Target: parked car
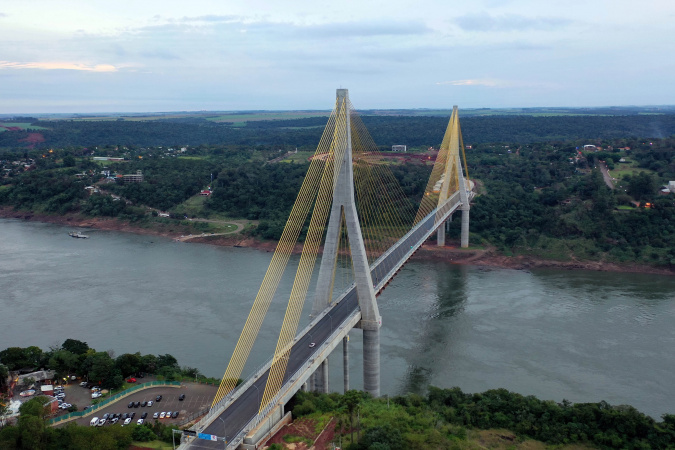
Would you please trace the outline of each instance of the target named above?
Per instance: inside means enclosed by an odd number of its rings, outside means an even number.
[[[110,420],[111,425],[112,425],[116,424],[119,420],[119,418],[117,417],[115,417]]]
[[[154,404],[153,401],[148,401],[147,404],[148,407],[150,407]]]
[[[161,412],[159,417],[160,419],[164,419],[166,415],[166,412]]]
[[[129,418],[133,419],[135,416],[135,412],[132,412],[129,416]]]
[[[137,425],[142,425],[144,423],[144,419],[143,418],[139,418],[137,421]]]
[[[134,406],[134,402],[129,402],[128,407],[128,408],[132,408]]]
[[[99,392],[95,392],[91,394],[91,398],[96,399],[94,398],[99,398],[103,395]]]
[[[160,414],[159,412],[155,412],[153,415],[154,420],[155,419],[158,419]]]
[[[140,405],[140,401],[137,401],[133,403],[133,407],[136,408],[138,408]]]
[[[185,398],[185,394],[181,394],[178,399],[179,401],[183,401]]]
[[[143,401],[140,406],[142,407],[146,407],[147,403],[147,401]]]
[[[129,413],[124,413],[123,415],[122,413],[121,419],[125,420],[126,419],[129,417]]]
[[[148,415],[147,411],[146,413],[145,411],[141,416],[142,419],[145,419]]]
[[[81,382],[78,384],[82,387],[86,387],[88,383],[85,381]]]
[[[128,419],[125,419],[122,426],[129,425],[127,424],[131,423],[132,418],[131,420],[131,418],[126,418]]]
[[[132,377],[130,377],[130,378],[126,380],[129,383],[135,383],[137,381],[136,378]]]
[[[109,413],[105,413],[102,417],[103,419],[107,419],[111,416],[110,415]]]
[[[174,411],[171,416],[173,418],[177,418],[179,414],[179,411]]]
[[[160,402],[162,398],[162,395],[158,395],[155,400],[156,402]]]
[[[94,426],[98,423],[99,419],[98,417],[93,417],[95,418],[92,418],[90,422],[90,426]]]
[[[106,419],[102,418],[102,420],[101,418],[97,424],[98,427],[102,426],[106,423]]]

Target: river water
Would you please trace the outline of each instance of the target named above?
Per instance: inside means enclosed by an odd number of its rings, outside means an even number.
[[[554,401],[593,402],[605,400],[612,404],[630,404],[658,419],[662,413],[675,413],[675,277],[652,275],[551,270],[519,271],[415,260],[408,263],[378,299],[384,324],[381,333],[382,393],[392,395],[409,392],[424,392],[425,386],[458,387],[468,393],[500,387]],[[36,345],[44,349],[61,344],[66,338],[80,339],[99,351],[112,349],[117,355],[128,352],[175,355],[181,365],[199,368],[203,374],[221,378],[273,253],[258,250],[180,243],[165,238],[84,229],[91,239],[73,239],[67,236],[69,229],[54,225],[0,218],[0,347]],[[273,353],[286,304],[274,302],[244,372],[251,372]],[[361,332],[355,329],[350,335],[351,368],[350,376],[353,389],[362,387]],[[341,345],[331,360],[331,390],[342,390]],[[288,291],[291,283],[286,280],[279,292]],[[308,323],[308,307],[299,327]]]

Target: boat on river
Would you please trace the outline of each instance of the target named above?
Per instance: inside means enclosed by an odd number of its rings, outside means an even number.
[[[90,237],[89,236],[81,233],[82,232],[75,232],[73,231],[68,233],[69,236],[75,238],[81,238],[85,239]]]

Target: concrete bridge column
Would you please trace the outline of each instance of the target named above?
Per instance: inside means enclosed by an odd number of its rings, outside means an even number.
[[[445,246],[446,228],[446,222],[444,222],[438,227],[437,232],[437,246],[441,247]]]
[[[319,391],[322,393],[328,393],[329,391],[329,375],[328,358],[327,358],[322,362],[321,366],[322,370],[321,372],[321,376],[322,380],[321,379],[322,390]]]
[[[378,327],[373,329],[363,329],[363,359],[364,381],[364,391],[369,393],[375,397],[379,397],[380,393],[380,331]]]
[[[348,345],[349,339],[348,335],[343,338],[343,366],[344,388],[344,394],[349,390],[349,349]]]
[[[469,208],[467,204],[466,208],[462,207],[461,236],[461,248],[467,248],[469,244]]]
[[[310,392],[316,392],[316,379],[317,375],[315,371],[308,379],[309,389]]]

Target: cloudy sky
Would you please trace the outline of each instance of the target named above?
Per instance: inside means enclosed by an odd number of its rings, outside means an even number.
[[[180,0],[3,0],[0,4],[0,113],[287,109],[331,109],[337,87],[349,87],[352,103],[358,108],[412,108],[489,107],[645,105],[675,105],[675,0],[650,0],[367,0],[332,2],[321,0]]]

